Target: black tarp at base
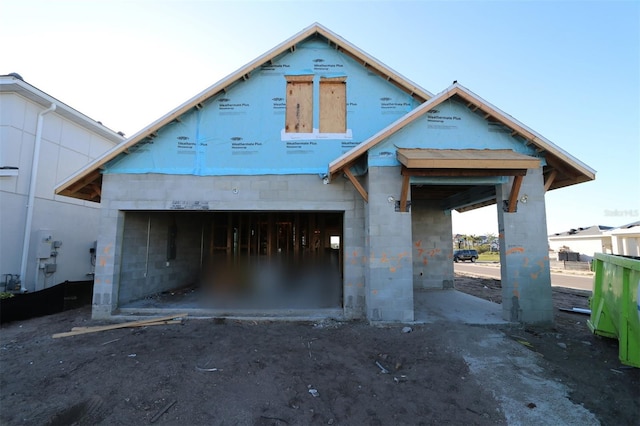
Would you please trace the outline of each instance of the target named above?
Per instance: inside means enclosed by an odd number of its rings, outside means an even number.
[[[67,281],[52,287],[39,291],[31,293],[17,294],[13,297],[0,300],[0,323],[7,323],[12,321],[28,319],[61,312],[65,310],[74,309],[90,304],[92,300],[93,288],[93,280],[87,281],[77,281],[73,282]]]

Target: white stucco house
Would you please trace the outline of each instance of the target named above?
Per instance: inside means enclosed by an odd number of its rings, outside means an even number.
[[[0,76],[0,277],[1,281],[0,290],[34,291],[43,289],[65,281],[82,281],[92,279],[95,255],[94,244],[97,238],[100,204],[54,194],[55,185],[123,140],[123,136],[111,130],[30,84],[15,74]]]
[[[616,254],[628,256],[640,256],[640,221],[636,221],[610,230],[605,233],[607,235],[611,238],[611,243],[613,254]]]
[[[590,261],[593,257],[595,253],[612,253],[611,236],[606,233],[614,228],[609,226],[593,225],[594,226],[573,228],[565,232],[553,234],[549,235],[549,246],[550,250],[556,253],[565,252],[579,253],[579,259],[569,259],[571,260]],[[558,258],[557,260],[563,260]]]

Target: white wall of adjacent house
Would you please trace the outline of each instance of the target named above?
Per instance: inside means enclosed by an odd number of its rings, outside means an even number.
[[[595,253],[612,253],[611,236],[592,236],[590,237],[563,237],[549,238],[549,246],[556,254],[561,251],[567,251],[580,253],[580,261],[590,261],[593,257]]]
[[[36,183],[32,225],[28,231],[30,239],[26,277],[20,277],[23,286],[29,291],[39,290],[66,281],[80,281],[92,279],[93,266],[90,251],[97,236],[100,204],[54,195],[54,186],[115,145],[116,143],[60,115],[58,110],[44,116],[39,162]],[[47,108],[14,92],[0,92],[0,278],[4,284],[6,274],[17,275],[20,271],[27,205],[34,153],[38,115]]]
[[[640,256],[640,228],[634,232],[625,232],[623,231],[611,234],[612,241],[614,252],[614,254],[629,256]]]

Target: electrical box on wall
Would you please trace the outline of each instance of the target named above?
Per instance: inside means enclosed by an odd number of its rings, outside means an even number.
[[[36,257],[39,259],[48,259],[51,255],[53,239],[52,232],[49,230],[41,230],[43,229],[37,231],[36,236]]]

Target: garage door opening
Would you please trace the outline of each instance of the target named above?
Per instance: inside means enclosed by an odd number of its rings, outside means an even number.
[[[159,308],[171,302],[175,307],[236,310],[307,309],[338,308],[342,306],[342,248],[343,212],[127,212],[125,218],[120,279],[119,307]]]

